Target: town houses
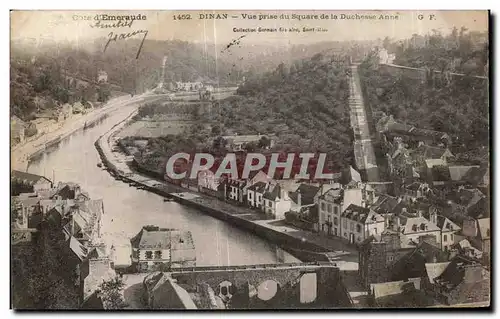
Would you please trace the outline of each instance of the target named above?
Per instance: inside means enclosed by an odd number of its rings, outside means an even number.
[[[50,270],[58,273],[62,280],[58,282],[58,289],[63,289],[74,298],[75,307],[83,306],[87,301],[97,290],[102,281],[113,277],[115,273],[109,248],[104,244],[102,236],[102,217],[104,213],[104,205],[102,199],[93,200],[82,190],[78,184],[70,183],[61,183],[55,184],[46,177],[19,171],[12,171],[11,186],[13,190],[11,201],[11,240],[14,259],[19,271],[27,271],[25,267],[33,267],[25,258],[37,258],[45,264],[52,263],[55,268]],[[43,273],[50,269],[41,269]]]

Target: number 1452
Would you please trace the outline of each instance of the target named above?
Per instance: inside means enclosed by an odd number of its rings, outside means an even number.
[[[174,20],[187,20],[191,19],[191,15],[189,14],[182,14],[178,15],[175,15],[173,16]]]

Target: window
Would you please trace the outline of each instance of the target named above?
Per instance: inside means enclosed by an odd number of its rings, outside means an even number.
[[[146,259],[152,259],[153,255],[152,251],[146,251],[145,255],[146,257]]]
[[[132,251],[132,258],[137,259],[139,258],[139,251],[135,249]]]
[[[356,227],[356,231],[359,233],[361,233],[362,228],[361,225],[357,224]]]
[[[345,218],[343,221],[343,227],[346,228],[347,228],[347,221]]]
[[[324,211],[325,211],[326,207],[325,202],[321,202],[321,210]]]
[[[332,216],[328,215],[328,220],[329,224],[331,221],[331,217]]]
[[[444,235],[443,237],[443,241],[446,242],[447,242],[447,235]]]
[[[392,262],[394,260],[394,256],[390,255],[388,257],[389,262]]]
[[[336,217],[334,217],[334,225],[338,225],[338,218]]]
[[[327,210],[330,214],[332,211],[332,206],[333,205],[329,204],[327,206]]]
[[[158,250],[159,251],[155,251],[155,259],[162,259],[162,251]]]
[[[378,231],[377,228],[374,228],[374,232],[376,235]]]
[[[453,241],[454,239],[454,235],[452,234],[450,234],[450,240]]]
[[[271,201],[267,201],[268,207],[271,207],[272,206]]]
[[[339,207],[338,206],[334,206],[334,214],[338,215],[339,213]]]

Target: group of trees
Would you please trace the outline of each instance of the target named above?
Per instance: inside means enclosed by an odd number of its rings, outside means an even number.
[[[55,108],[59,105],[66,103],[73,103],[79,101],[83,103],[90,101],[106,102],[110,96],[110,87],[106,84],[98,84],[86,81],[77,75],[70,73],[61,67],[59,61],[47,57],[38,59],[36,61],[30,62],[12,57],[11,62],[10,107],[11,113],[24,120],[30,120],[37,111],[50,110]],[[39,103],[42,99],[45,103]]]
[[[83,100],[104,102],[109,98],[111,91],[116,90],[132,93],[139,93],[155,87],[161,80],[163,56],[168,56],[164,82],[177,81],[216,80],[220,85],[235,84],[240,80],[241,72],[235,72],[237,66],[214,57],[214,51],[205,50],[197,44],[181,41],[161,41],[146,39],[138,59],[136,55],[141,39],[130,39],[114,43],[103,51],[107,39],[101,38],[89,42],[81,41],[77,47],[70,43],[52,43],[37,45],[24,42],[13,42],[11,50],[11,112],[23,119],[27,118],[37,109],[33,100],[35,96],[49,97],[60,103],[71,101]],[[97,76],[100,70],[107,71],[109,84],[96,84]],[[69,84],[66,76],[79,80]],[[81,85],[83,80],[88,85]]]
[[[181,135],[161,137],[150,139],[143,160],[155,165],[163,165],[165,160],[160,159],[175,151],[203,151],[222,155],[225,141],[217,136],[234,134],[243,135],[252,134],[274,135],[274,147],[269,151],[327,153],[330,166],[340,168],[352,162],[352,131],[349,124],[347,69],[346,65],[332,63],[331,56],[317,54],[311,58],[299,61],[289,65],[282,63],[276,69],[263,75],[248,79],[238,90],[238,95],[219,101],[212,102],[209,107],[201,108],[197,106],[198,117],[190,117],[194,124]],[[248,151],[256,151],[268,148],[271,141],[262,140],[257,143],[250,143],[244,147]],[[141,117],[158,112],[163,106],[147,106],[140,111]]]
[[[379,113],[392,114],[396,120],[413,125],[419,128],[428,129],[445,132],[453,137],[452,152],[456,155],[468,153],[467,157],[472,160],[469,155],[471,151],[477,155],[482,154],[489,141],[489,88],[487,80],[470,76],[455,76],[449,81],[440,76],[428,77],[424,80],[402,74],[396,76],[377,68],[369,59],[363,62],[360,67],[360,74],[366,103],[370,106],[374,113]],[[466,35],[463,28],[459,34],[454,30],[450,36],[444,37],[438,34],[431,35],[427,45],[419,48],[410,47],[400,53],[399,63],[403,64],[407,62],[412,66],[408,59],[418,53],[422,62],[418,66],[427,65],[438,68],[437,61],[450,61],[454,59],[453,52],[459,51],[463,57],[474,56],[478,53],[470,46],[462,43],[469,43],[471,36]],[[440,45],[457,37],[459,49],[444,50]]]
[[[405,41],[393,42],[389,38],[385,38],[383,42],[383,47],[396,55],[396,59],[393,63],[407,66],[420,68],[425,67],[443,72],[448,71],[473,75],[489,75],[486,66],[488,62],[489,51],[488,36],[487,32],[469,32],[465,26],[460,28],[454,27],[449,34],[445,35],[438,30],[432,30],[432,33],[425,36],[415,34],[409,39]]]

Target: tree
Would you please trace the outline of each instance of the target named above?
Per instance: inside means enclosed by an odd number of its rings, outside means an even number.
[[[383,41],[383,45],[384,49],[389,50],[391,45],[391,41],[389,37],[386,36]]]
[[[219,125],[214,125],[211,130],[212,137],[213,136],[217,136],[221,134],[221,129]]]
[[[270,147],[271,143],[271,140],[266,136],[262,136],[258,143],[258,147],[261,148],[265,148]]]
[[[127,305],[124,300],[123,295],[123,291],[125,284],[121,277],[117,276],[107,281],[104,281],[99,287],[101,297],[103,301],[105,309],[124,309]]]

